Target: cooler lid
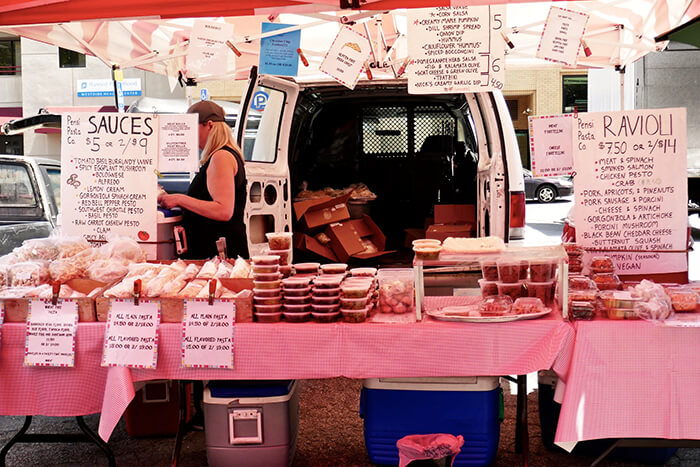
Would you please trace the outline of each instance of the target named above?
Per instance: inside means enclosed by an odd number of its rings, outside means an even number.
[[[410,378],[373,378],[364,380],[363,386],[368,389],[403,390],[426,391],[489,391],[495,389],[499,386],[499,377],[493,376],[469,376],[465,377],[432,377]]]
[[[233,398],[270,397],[283,396],[289,394],[293,386],[294,380],[255,380],[251,381],[223,380],[215,380],[208,383],[211,397],[216,398]]]

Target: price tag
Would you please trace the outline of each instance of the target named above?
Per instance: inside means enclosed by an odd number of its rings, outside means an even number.
[[[29,303],[29,307],[26,325],[25,355],[24,366],[40,366],[73,367],[75,359],[75,338],[78,320],[78,306],[77,301],[68,299],[58,301],[55,305],[49,300],[40,300],[32,299]]]
[[[161,309],[160,302],[156,301],[141,300],[137,306],[130,300],[112,300],[110,304],[104,343],[102,366],[124,366],[134,368],[145,368],[152,369],[156,368],[157,360],[158,332],[161,316]]]
[[[233,338],[236,306],[234,301],[217,300],[211,305],[205,300],[186,300],[184,306],[182,346],[182,366],[198,368],[234,368],[234,342]]]

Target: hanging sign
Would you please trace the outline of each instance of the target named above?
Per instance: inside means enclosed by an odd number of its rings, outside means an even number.
[[[598,250],[655,251],[686,251],[687,247],[686,120],[686,109],[672,108],[578,114],[575,124],[574,157],[575,181],[575,221],[577,242],[587,249]]]
[[[182,366],[200,368],[234,368],[234,343],[233,338],[235,315],[235,302],[219,300],[210,305],[208,300],[186,300],[184,306],[182,348]]]
[[[156,209],[157,187],[158,131],[157,117],[151,114],[81,113],[64,113],[62,117],[61,150],[61,167],[62,230],[66,236],[81,236],[90,241],[105,241],[110,234],[129,236],[144,241],[157,239]]]
[[[369,56],[371,51],[369,42],[366,36],[353,30],[347,26],[343,26],[334,40],[324,58],[320,66],[320,71],[324,72],[332,78],[350,89],[354,89],[365,62]]]
[[[562,115],[542,116],[528,116],[532,169],[533,177],[551,177],[563,175],[571,175],[573,164],[573,114],[566,114]]]
[[[552,6],[545,23],[536,54],[536,57],[551,61],[565,64],[571,66],[575,66],[582,38],[584,34],[589,16],[588,14]]]
[[[0,346],[2,342],[2,327],[4,322],[5,308],[4,301],[0,300]]]
[[[187,76],[192,77],[203,75],[225,75],[228,69],[235,70],[235,55],[230,53],[225,41],[233,37],[234,30],[233,24],[199,20],[195,20],[192,30],[186,56],[186,62]],[[230,68],[230,62],[234,64]]]
[[[124,366],[134,368],[142,368],[155,369],[157,362],[158,332],[161,316],[160,302],[143,300],[137,306],[132,300],[111,300],[105,335],[103,354],[101,366]]]
[[[296,76],[298,72],[299,55],[297,51],[300,45],[301,31],[299,30],[272,36],[261,38],[259,58],[259,72],[262,74],[270,74],[284,76]],[[275,23],[262,23],[262,33],[288,28],[295,25]]]
[[[198,114],[159,114],[158,119],[159,137],[158,168],[159,172],[195,172],[198,167]]]
[[[25,353],[24,366],[42,366],[73,367],[75,359],[75,338],[78,321],[78,308],[77,301],[68,299],[61,299],[55,305],[49,300],[30,300],[26,326]]]
[[[407,17],[408,54],[413,60],[407,70],[409,94],[457,93],[487,91],[503,88],[505,75],[504,60],[504,41],[500,33],[505,25],[505,6],[472,6],[413,9],[408,10]]]

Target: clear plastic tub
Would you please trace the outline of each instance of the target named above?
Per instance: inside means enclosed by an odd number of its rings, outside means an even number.
[[[509,296],[511,299],[515,300],[525,295],[524,290],[524,281],[519,281],[519,280],[514,283],[502,282],[497,282],[498,294],[503,295]]]
[[[615,270],[615,264],[612,258],[608,256],[592,256],[590,263],[590,268],[593,273],[613,273]]]
[[[344,322],[355,323],[364,322],[366,319],[370,308],[371,307],[367,306],[363,308],[355,310],[356,309],[340,309]]]
[[[677,312],[688,312],[695,311],[698,303],[698,296],[692,289],[686,288],[678,288],[674,289],[668,289],[666,292],[671,300],[673,309]]]
[[[372,284],[371,282],[367,283],[362,283],[358,282],[354,283],[346,283],[341,284],[341,292],[343,297],[348,298],[360,298],[364,297],[368,295]]]
[[[517,298],[513,304],[511,309],[514,314],[530,314],[545,311],[545,306],[541,299],[534,297],[521,297]]]
[[[606,310],[608,318],[616,320],[625,319],[641,319],[637,314],[634,309],[620,308],[610,308]]]
[[[498,316],[510,314],[513,302],[512,298],[510,296],[500,295],[486,297],[479,305],[479,311],[482,316]]]
[[[633,309],[637,303],[643,300],[639,297],[634,297],[629,291],[608,290],[604,290],[599,293],[599,296],[605,308],[622,308]]]
[[[278,272],[275,272],[271,273],[253,273],[253,279],[256,281],[278,281],[282,278],[282,274]]]
[[[292,274],[293,270],[291,265],[287,264],[288,265],[280,265],[279,270],[279,271],[283,276],[285,278],[290,277]]]
[[[281,280],[267,281],[263,281],[255,280],[253,281],[254,285],[254,288],[259,289],[279,289],[281,284]]]
[[[490,260],[486,261],[482,261],[481,263],[482,277],[488,281],[495,281],[499,280],[497,264],[495,260]]]
[[[324,312],[311,312],[315,320],[320,323],[330,323],[336,321],[340,315],[340,311],[337,311],[328,313]]]
[[[441,240],[437,239],[417,239],[412,241],[412,247],[416,247],[433,246],[441,247],[442,243]]]
[[[582,289],[578,290],[570,290],[568,295],[569,305],[574,301],[580,301],[595,302],[598,296],[598,293],[597,289]]]
[[[292,240],[293,234],[290,232],[267,232],[266,236],[270,250],[287,250],[292,248]]]
[[[299,288],[288,288],[283,285],[282,290],[285,297],[293,297],[306,296],[311,294],[311,287]]]
[[[281,312],[282,308],[282,304],[272,304],[270,305],[254,305],[255,311],[257,312],[266,313],[270,313]]]
[[[597,289],[596,283],[589,278],[585,276],[574,275],[569,277],[569,290],[584,290]]]
[[[570,305],[570,312],[572,320],[592,320],[595,316],[595,307],[593,303],[586,301],[572,301]]]
[[[256,310],[255,316],[257,321],[261,323],[272,323],[281,322],[282,312],[278,311],[279,312],[257,312]]]
[[[293,268],[296,274],[317,274],[319,270],[320,263],[316,262],[308,262],[306,263],[297,263],[293,264]]]
[[[622,287],[622,283],[617,275],[612,273],[601,273],[599,274],[593,274],[592,278],[599,290],[620,290]]]
[[[483,278],[478,280],[479,285],[481,290],[482,297],[486,297],[494,295],[498,295],[498,286],[497,288],[498,281],[490,281]]]
[[[286,321],[292,323],[299,323],[311,321],[310,320],[312,316],[310,311],[297,312],[285,311],[284,310],[283,314]]]
[[[554,295],[554,281],[539,282],[529,281],[526,283],[527,291],[527,295],[530,297],[535,297],[540,298],[545,305],[549,305],[552,303]]]
[[[349,270],[351,277],[375,277],[377,273],[377,269],[372,267],[363,267],[359,268],[353,268]]]
[[[263,288],[263,289],[254,288],[253,293],[254,297],[274,297],[280,295],[282,291],[283,290],[279,288],[271,289],[267,289]]]
[[[381,313],[391,313],[400,314],[415,312],[414,301],[414,274],[412,269],[394,268],[387,268],[385,269],[380,269],[377,276],[379,292],[379,307],[378,311]]]
[[[580,246],[575,243],[563,243],[563,246],[568,256],[580,256],[584,253],[584,249]]]
[[[282,280],[282,284],[285,289],[300,288],[305,288],[309,287],[311,282],[313,278],[312,276],[301,277],[295,276],[291,276],[293,277],[286,278]]]
[[[268,297],[253,296],[255,305],[272,305],[281,304],[282,302],[282,298],[281,294],[276,296]]]
[[[333,274],[335,275],[322,276],[318,276],[314,281],[314,288],[318,289],[339,288],[344,278],[342,275]]]
[[[306,304],[311,303],[311,295],[307,295],[303,296],[285,296],[284,301],[285,303],[290,304]]]
[[[322,264],[320,267],[322,274],[345,274],[347,270],[348,265],[345,263],[330,263],[328,264]]]
[[[440,255],[441,250],[441,246],[421,245],[423,246],[413,246],[413,250],[415,254],[416,259],[421,260],[438,260]]]
[[[581,259],[577,257],[571,257],[571,255],[568,259],[569,271],[571,273],[580,273],[583,269],[583,264]]]
[[[340,298],[340,302],[341,308],[346,309],[361,309],[365,308],[368,302],[369,298],[370,297],[366,296],[362,298]]]
[[[279,265],[290,265],[292,256],[292,249],[290,248],[288,249],[278,250],[268,249],[268,255],[279,256]]]
[[[326,305],[339,304],[340,299],[340,295],[335,295],[331,296],[312,296],[311,301],[315,304]]]
[[[309,303],[299,304],[294,304],[286,303],[283,305],[285,313],[286,312],[310,312],[311,310],[311,306]]]
[[[497,261],[498,276],[498,280],[503,283],[517,283],[520,279],[520,260],[513,260],[501,259]]]
[[[326,297],[339,296],[341,291],[340,287],[332,288],[318,288],[314,287],[312,290],[312,296],[317,297]]]
[[[520,262],[519,275],[519,279],[522,280],[526,280],[528,279],[529,271],[529,261],[525,260],[521,260]]]
[[[556,269],[556,263],[550,260],[534,260],[530,262],[530,280],[533,282],[546,282],[552,280],[554,276]]]
[[[278,273],[281,266],[277,265],[254,265],[256,264],[252,265],[252,270],[253,274],[263,274]]]
[[[340,305],[341,304],[337,303],[335,304],[312,304],[312,310],[316,313],[331,313],[335,312],[339,309]]]
[[[256,255],[251,258],[254,265],[279,265],[280,260],[279,256],[273,255]]]

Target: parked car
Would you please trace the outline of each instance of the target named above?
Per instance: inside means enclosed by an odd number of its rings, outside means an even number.
[[[0,256],[9,253],[16,247],[21,246],[24,240],[49,236],[59,224],[60,200],[60,163],[56,160],[8,155],[0,155]]]
[[[524,180],[525,184],[525,195],[527,199],[533,199],[543,203],[548,203],[553,201],[558,198],[573,195],[573,183],[569,177],[554,177],[550,178],[540,177],[533,177],[531,170],[523,169]]]

